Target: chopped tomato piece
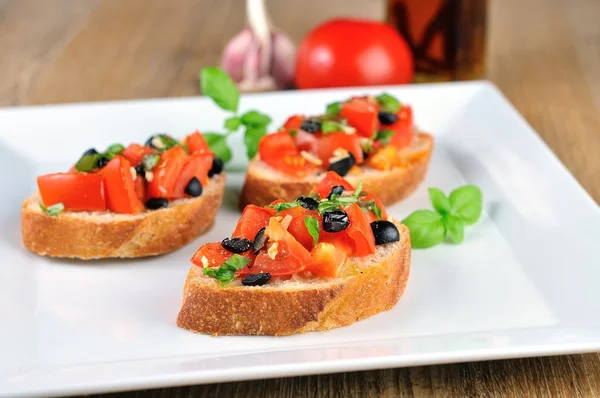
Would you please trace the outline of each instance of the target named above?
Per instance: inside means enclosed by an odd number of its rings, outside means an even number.
[[[279,157],[284,153],[297,153],[297,151],[291,136],[286,131],[282,131],[264,136],[259,143],[259,154],[263,160],[268,158]]]
[[[322,222],[322,218],[316,210],[309,210],[300,206],[282,211],[279,215],[285,218],[288,214],[293,217],[287,229],[291,234],[302,246],[308,250],[311,250],[314,245],[314,240],[311,234],[309,233],[305,223],[305,219],[310,216],[316,219],[320,230]]]
[[[387,220],[388,216],[387,212],[384,206],[378,197],[372,194],[368,194],[368,195],[361,198],[362,201],[367,202],[373,200],[377,206],[378,206],[381,211],[381,219],[386,220]],[[374,212],[372,211],[368,211],[370,212],[366,213],[370,223],[371,222],[378,220],[377,219]]]
[[[152,171],[153,175],[152,181],[148,185],[148,196],[151,198],[163,197],[168,198],[175,198],[175,186],[187,162],[189,157],[181,146],[176,146],[161,153],[158,163]]]
[[[270,211],[265,208],[262,208],[255,205],[247,205],[244,210],[232,235],[234,237],[242,237],[253,241],[258,231],[269,224],[269,219],[275,213]]]
[[[259,152],[261,159],[272,167],[283,173],[294,177],[301,178],[315,172],[316,167],[299,154],[291,137],[286,131],[281,131],[276,133],[268,135],[262,138],[259,144]]]
[[[307,270],[318,276],[329,277],[336,277],[339,269],[343,265],[347,258],[347,254],[344,250],[340,250],[330,243],[320,243],[311,250],[312,263]]]
[[[363,152],[359,140],[359,136],[356,134],[348,134],[341,132],[336,132],[334,133],[325,134],[319,139],[318,146],[318,156],[323,162],[323,167],[325,168],[329,167],[329,160],[333,155],[334,151],[339,148],[345,149],[353,155],[357,164],[363,164]]]
[[[222,247],[221,242],[213,242],[211,243],[206,243],[199,248],[190,260],[194,264],[202,268],[211,267],[218,267],[225,263],[234,253],[231,252]],[[251,249],[238,255],[248,258],[253,261],[256,256],[254,254]],[[252,262],[248,263],[251,267]],[[203,256],[205,259],[203,262]]]
[[[296,134],[293,138],[293,140],[299,152],[304,151],[315,154],[317,153],[320,143],[319,137],[317,136],[321,134],[312,134],[302,130],[298,130]]]
[[[378,110],[377,106],[371,103],[367,99],[355,98],[350,101],[343,103],[340,113],[340,117],[345,118],[350,126],[356,128],[358,134],[361,136],[370,138],[379,129]]]
[[[314,189],[315,192],[320,195],[321,198],[327,198],[333,186],[337,186],[339,185],[343,186],[345,190],[353,191],[354,187],[342,177],[338,174],[330,170]]]
[[[353,242],[354,250],[354,255],[358,257],[366,256],[375,253],[375,241],[374,237],[367,214],[354,202],[344,209],[347,213],[350,220],[350,224],[346,230],[350,238]]]
[[[131,164],[131,165],[136,166],[142,161],[143,157],[154,152],[154,149],[134,143],[129,145],[128,147],[121,152],[121,155],[125,157]]]
[[[143,177],[137,176],[137,177],[134,181],[135,190],[137,198],[144,203],[145,199],[145,181]]]
[[[293,130],[299,130],[305,118],[303,115],[293,115],[288,118],[282,127],[288,131]]]
[[[78,173],[59,173],[43,175],[37,178],[38,187],[42,201],[45,206],[50,206],[59,203],[63,203],[66,209],[72,211],[102,211],[106,210],[106,202],[103,182],[103,178],[100,174],[84,173],[76,172]]]
[[[312,261],[309,251],[304,248],[275,218],[271,218],[268,226],[265,232],[268,237],[270,243],[268,249],[261,251],[257,257],[251,269],[245,268],[241,274],[250,273],[268,272],[273,276],[282,276],[296,274],[303,271]]]
[[[206,140],[203,136],[199,131],[195,131],[195,132],[187,136],[185,141],[188,151],[190,155],[197,153],[212,153],[208,145]]]
[[[392,168],[394,164],[397,152],[398,151],[396,147],[391,145],[388,145],[374,154],[367,159],[367,164],[376,169],[381,170],[388,170]]]
[[[188,196],[185,192],[185,188],[192,178],[196,177],[204,188],[208,183],[208,173],[212,166],[214,155],[208,152],[197,152],[189,157],[178,178],[173,191],[173,198],[180,198]]]
[[[391,139],[390,144],[399,149],[406,147],[413,141],[414,132],[412,110],[411,106],[404,106],[397,112],[398,120],[390,126],[384,126],[383,130],[391,130],[395,132]]]
[[[107,208],[112,211],[116,212],[129,214],[138,213],[144,210],[144,205],[137,196],[132,174],[131,170],[132,168],[130,162],[124,157],[120,156],[116,156],[105,165],[99,172],[104,178],[104,185],[106,197]]]

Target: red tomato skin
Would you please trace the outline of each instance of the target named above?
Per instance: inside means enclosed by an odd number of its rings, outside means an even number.
[[[336,277],[341,266],[343,265],[347,258],[347,254],[344,250],[340,250],[332,244],[326,243],[320,243],[311,250],[312,264],[306,269],[317,276],[328,277]]]
[[[268,225],[270,217],[275,214],[268,210],[254,205],[247,205],[244,209],[242,214],[232,235],[232,237],[242,237],[253,241],[259,231],[259,230]]]
[[[134,180],[135,191],[137,197],[141,202],[145,202],[146,199],[145,194],[146,187],[145,180],[139,176]]]
[[[178,179],[189,157],[185,152],[183,148],[179,146],[174,147],[161,153],[159,162],[152,171],[153,175],[153,179],[148,185],[147,193],[149,198],[156,198],[160,197],[167,198],[174,198],[175,194],[174,190]]]
[[[334,133],[325,134],[319,139],[317,155],[323,162],[323,168],[329,168],[329,160],[333,155],[333,153],[336,149],[341,148],[345,149],[353,155],[357,164],[362,164],[364,160],[364,157],[358,134],[348,134],[341,132],[336,132]]]
[[[332,187],[340,185],[344,187],[345,190],[353,191],[355,189],[351,184],[338,174],[332,171],[328,171],[325,176],[314,189],[314,193],[315,192],[320,195],[321,198],[327,198],[330,192]]]
[[[392,145],[399,149],[409,146],[413,140],[414,132],[412,109],[410,106],[404,106],[397,112],[398,120],[390,126],[385,126],[381,129],[386,129],[393,130],[395,133],[390,141],[390,145]]]
[[[301,41],[296,58],[296,86],[301,89],[352,86],[406,84],[413,80],[413,62],[411,52],[407,44],[393,27],[380,22],[348,19],[334,19],[317,26]]]
[[[121,156],[116,156],[98,172],[104,177],[104,186],[106,198],[107,208],[112,211],[119,213],[132,214],[138,213],[144,210],[144,206],[137,196],[133,179],[131,172],[131,164],[127,159]]]
[[[121,154],[123,156],[132,164],[130,165],[136,166],[142,161],[143,157],[154,152],[155,151],[151,148],[134,143],[128,146]]]
[[[293,130],[299,130],[305,118],[303,115],[291,115],[286,121],[282,127],[288,131]]]
[[[353,99],[349,102],[343,103],[340,113],[341,117],[346,119],[349,125],[356,128],[358,134],[363,137],[371,138],[375,132],[379,130],[378,109],[375,105],[370,103],[365,99]]]
[[[366,202],[367,201],[374,200],[376,204],[381,210],[382,215],[381,219],[386,220],[387,220],[388,216],[387,212],[383,204],[379,198],[373,194],[368,194],[368,195],[361,198],[361,200]],[[377,218],[373,212],[369,210],[369,212],[365,214],[367,215],[369,222],[372,222],[377,220]]]
[[[196,152],[190,156],[183,168],[178,178],[173,190],[173,198],[177,198],[190,197],[185,192],[185,188],[192,178],[195,177],[199,180],[203,187],[206,187],[209,181],[208,177],[208,173],[212,166],[214,155],[208,152]]]
[[[197,250],[190,260],[195,265],[204,268],[204,264],[202,262],[202,257],[205,257],[208,262],[208,267],[219,267],[235,254],[223,248],[220,242],[211,242],[203,245]],[[249,251],[239,254],[239,255],[250,259],[251,261],[248,265],[252,266],[252,263],[256,257],[250,249]]]
[[[346,230],[348,235],[353,242],[354,246],[353,252],[354,256],[361,257],[373,254],[375,253],[375,241],[368,217],[356,203],[353,203],[344,209],[350,220],[350,225]]]
[[[190,155],[197,153],[212,153],[209,147],[205,138],[199,131],[196,131],[191,134],[187,136],[185,141],[188,151]]]
[[[45,206],[50,206],[59,203],[63,203],[66,210],[73,211],[106,211],[106,202],[104,188],[103,177],[99,174],[75,172],[77,173],[58,173],[43,175],[37,178],[38,187],[42,201]]]
[[[297,130],[296,135],[292,138],[295,144],[298,152],[305,151],[310,153],[317,154],[322,138],[319,139],[320,134],[312,134],[302,130]]]
[[[259,143],[259,153],[260,157],[266,164],[283,173],[292,177],[301,178],[313,173],[317,170],[315,166],[300,155],[291,136],[285,131],[281,131],[276,133],[266,135]]]
[[[310,251],[314,245],[314,240],[308,231],[305,223],[305,219],[310,216],[316,219],[321,230],[322,218],[316,210],[309,210],[299,206],[294,208],[282,211],[279,215],[283,217],[287,215],[292,216],[292,219],[287,229],[290,234],[305,248]]]

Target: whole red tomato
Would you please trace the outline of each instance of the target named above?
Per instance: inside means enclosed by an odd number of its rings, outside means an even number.
[[[396,30],[386,24],[374,21],[346,19],[335,19],[319,25],[304,38],[299,47],[296,62],[296,84],[299,89],[347,86],[402,84],[411,82],[413,77],[413,60],[409,47]]]

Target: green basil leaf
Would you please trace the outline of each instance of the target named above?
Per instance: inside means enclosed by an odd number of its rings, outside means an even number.
[[[43,212],[50,216],[56,216],[66,208],[62,202],[51,205],[52,206],[45,207],[41,201],[40,200],[39,205]]]
[[[449,198],[452,214],[459,216],[463,220],[466,225],[470,225],[476,222],[479,218],[481,216],[483,199],[481,191],[479,188],[473,185],[465,185],[465,186],[458,188],[451,192]]]
[[[236,131],[239,127],[241,124],[241,120],[239,117],[235,116],[230,116],[232,117],[226,118],[224,124],[224,128],[229,131]]]
[[[301,204],[295,201],[293,202],[285,202],[279,203],[272,205],[267,206],[270,207],[276,210],[276,214],[277,214],[284,210],[292,208],[297,207]]]
[[[361,179],[357,185],[354,192],[353,197],[357,198],[361,195],[362,191],[363,184],[363,180]]]
[[[463,221],[460,217],[449,214],[443,218],[446,229],[447,234],[450,241],[455,244],[461,244],[464,240],[464,232],[465,226]]]
[[[266,135],[266,126],[248,126],[244,134],[244,141],[246,146],[247,156],[250,161],[257,155],[259,143],[262,137]]]
[[[208,145],[212,152],[214,152],[216,156],[222,159],[226,163],[230,161],[232,156],[231,150],[228,146],[225,135],[214,133],[205,133],[203,135],[206,140]]]
[[[400,103],[398,99],[391,95],[387,93],[383,93],[376,97],[376,98],[382,109],[382,110],[393,113],[397,112],[400,108]]]
[[[335,116],[338,115],[341,110],[342,106],[342,103],[340,102],[334,102],[329,104],[328,104],[326,108],[326,114],[331,116]]]
[[[340,204],[338,201],[334,200],[329,200],[325,201],[319,202],[318,209],[319,214],[322,215],[326,212],[331,211],[339,210],[340,208]]]
[[[429,210],[419,210],[414,212],[401,222],[409,228],[411,240],[411,244],[413,248],[427,248],[432,247],[442,242],[446,234],[445,227],[441,215],[436,212]]]
[[[343,126],[340,122],[329,120],[327,120],[322,122],[321,126],[321,130],[323,134],[331,133],[336,132],[343,132]]]
[[[176,146],[181,145],[179,141],[178,141],[172,137],[166,134],[160,134],[158,136],[163,144],[165,148],[161,148],[160,151],[164,151],[172,148]]]
[[[238,254],[233,254],[225,263],[218,267],[210,268],[204,268],[203,274],[216,279],[220,282],[222,286],[225,286],[235,278],[235,272],[246,266],[251,260]]]
[[[375,137],[374,140],[377,141],[383,145],[388,145],[390,142],[395,133],[393,130],[383,130],[375,133]]]
[[[271,118],[267,115],[266,115],[254,110],[252,110],[245,113],[241,116],[241,123],[246,126],[259,127],[265,127],[271,123]]]
[[[377,220],[381,220],[382,218],[382,211],[374,200],[370,200],[369,203],[369,207],[368,207],[373,213],[376,216]]]
[[[435,210],[442,215],[451,214],[451,205],[449,200],[444,193],[440,189],[432,187],[428,189],[429,195],[430,200]]]
[[[106,152],[110,154],[115,154],[115,155],[120,153],[126,148],[121,144],[113,144],[109,146]]]
[[[87,155],[83,155],[78,161],[75,165],[77,171],[85,172],[89,172],[95,169],[97,166],[98,159],[104,155],[98,153],[97,154]]]
[[[311,216],[308,216],[304,218],[304,223],[310,235],[312,236],[314,245],[317,245],[319,238],[319,224],[317,219]]]
[[[142,164],[144,168],[146,171],[150,171],[158,164],[160,157],[160,155],[156,154],[147,154],[149,155],[145,155],[142,159]]]
[[[217,67],[204,67],[200,73],[200,86],[203,94],[209,97],[220,107],[225,110],[231,111],[235,113],[238,109],[239,97],[239,93],[234,83],[228,75],[221,69]]]

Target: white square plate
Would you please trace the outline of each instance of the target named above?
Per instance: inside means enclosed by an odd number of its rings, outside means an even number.
[[[385,88],[414,107],[418,125],[436,136],[436,148],[426,180],[411,198],[390,208],[391,215],[401,219],[417,208],[429,208],[426,188],[433,185],[447,191],[466,183],[479,184],[485,196],[485,213],[461,246],[444,244],[429,250],[415,251],[407,292],[394,309],[342,329],[287,337],[208,337],[177,328],[175,324],[190,256],[201,243],[228,237],[238,216],[236,202],[243,175],[230,175],[227,197],[212,231],[172,254],[144,260],[88,262],[64,261],[38,257],[23,249],[20,239],[20,204],[35,188],[35,175],[67,168],[88,147],[144,140],[152,132],[165,131],[179,137],[195,129],[218,130],[225,115],[205,98],[190,98],[0,109],[0,182],[2,202],[0,212],[0,396],[60,395],[144,388],[463,361],[582,352],[600,350],[600,211],[592,200],[494,86],[484,82]],[[242,109],[256,108],[270,113],[278,127],[290,113],[317,113],[329,102],[360,92],[377,93],[381,88],[259,94],[242,97]],[[244,152],[238,141],[233,168],[244,169]]]

